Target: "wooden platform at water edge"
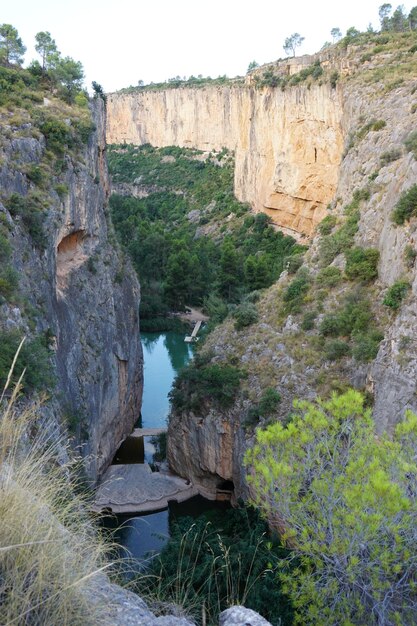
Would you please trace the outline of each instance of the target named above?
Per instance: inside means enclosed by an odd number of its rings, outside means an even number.
[[[184,340],[185,342],[190,343],[194,342],[198,340],[197,334],[201,326],[202,322],[200,319],[199,321],[197,321],[192,332],[191,336],[186,336]]]

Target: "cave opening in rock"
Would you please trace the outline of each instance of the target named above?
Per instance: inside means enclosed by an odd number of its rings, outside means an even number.
[[[70,273],[84,263],[87,257],[83,248],[83,243],[86,237],[85,230],[77,230],[67,235],[61,239],[57,246],[56,264],[57,286],[57,291],[61,297],[64,293],[67,285],[67,280]]]
[[[234,490],[234,484],[232,480],[223,480],[217,484],[217,491],[224,491],[233,492]]]

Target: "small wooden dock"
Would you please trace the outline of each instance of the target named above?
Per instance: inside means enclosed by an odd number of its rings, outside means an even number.
[[[199,321],[197,321],[195,325],[191,335],[190,336],[186,336],[184,340],[186,343],[190,343],[194,342],[198,340],[197,334],[200,329],[202,322],[200,319]]]

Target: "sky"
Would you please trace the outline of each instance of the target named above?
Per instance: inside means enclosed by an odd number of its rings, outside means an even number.
[[[175,76],[199,75],[215,77],[225,74],[230,77],[244,75],[250,62],[255,61],[261,64],[285,57],[282,45],[286,37],[297,31],[306,38],[298,54],[308,54],[318,51],[326,41],[331,41],[330,30],[337,26],[344,34],[351,25],[365,31],[370,22],[375,29],[379,28],[378,9],[383,0],[352,0],[348,2],[300,0],[296,2],[275,0],[209,0],[48,0],[3,0],[0,15],[1,23],[13,24],[27,48],[25,64],[37,57],[34,47],[35,33],[49,30],[63,56],[70,56],[84,65],[85,83],[89,89],[93,80],[101,84],[106,93],[137,84],[140,79],[146,83],[163,81]],[[414,2],[404,3],[406,13],[414,6]]]

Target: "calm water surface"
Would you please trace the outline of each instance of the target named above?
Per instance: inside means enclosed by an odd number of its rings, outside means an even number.
[[[174,378],[192,357],[192,346],[184,342],[185,335],[173,332],[164,333],[142,333],[142,341],[144,356],[144,391],[142,409],[142,426],[148,428],[166,427],[169,410],[168,394],[171,389]],[[138,516],[126,515],[117,515],[106,520],[105,526],[115,530],[114,540],[124,547],[125,552],[124,556],[130,556],[137,560],[139,567],[147,554],[160,551],[170,536],[170,524],[181,515],[194,517],[205,511],[216,509],[225,510],[230,508],[230,504],[213,502],[197,496],[183,503],[170,503],[169,508],[161,511]],[[145,437],[144,442],[138,438],[128,438],[116,455],[115,462],[128,463],[152,462],[154,448],[149,437]]]
[[[170,331],[163,333],[142,333],[142,341],[144,356],[144,391],[142,407],[142,426],[148,428],[166,427],[169,410],[168,392],[170,392],[174,378],[178,373],[188,362],[192,356],[192,346],[184,342],[185,335]]]

